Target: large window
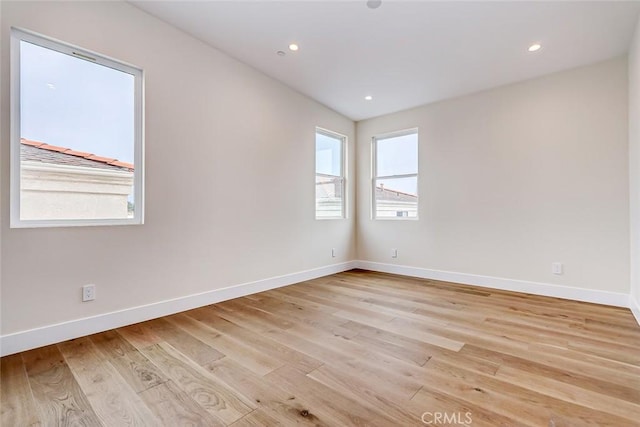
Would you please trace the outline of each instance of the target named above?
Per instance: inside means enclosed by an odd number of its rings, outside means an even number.
[[[11,227],[33,227],[79,225],[139,224],[143,222],[143,83],[142,70],[84,50],[16,29],[12,29],[11,64],[12,78],[11,143]]]
[[[345,166],[344,162],[346,137],[335,133],[320,129],[316,129],[316,219],[339,219],[345,217]]]
[[[373,138],[373,216],[377,219],[418,219],[418,133],[416,129],[379,136]]]

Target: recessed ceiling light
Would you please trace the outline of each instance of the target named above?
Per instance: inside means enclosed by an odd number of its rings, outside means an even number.
[[[368,0],[367,3],[367,7],[371,9],[376,9],[381,6],[382,0]]]
[[[541,45],[537,43],[536,44],[532,44],[528,49],[529,52],[534,52],[540,49],[541,49]]]
[[[364,99],[368,101],[372,100],[374,98],[370,95],[366,95]]]
[[[289,45],[289,49],[292,51],[297,51],[299,50],[299,46],[297,44],[293,43]]]
[[[283,51],[280,50],[276,52],[278,56],[284,56],[287,54]]]

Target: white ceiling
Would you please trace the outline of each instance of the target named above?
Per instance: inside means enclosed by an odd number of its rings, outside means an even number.
[[[275,78],[354,120],[360,120],[401,110],[622,55],[627,51],[640,10],[640,2],[441,2],[384,0],[379,9],[368,9],[365,0],[357,1],[194,1],[132,1],[136,6]],[[528,53],[527,47],[538,41],[544,46],[537,53]],[[294,53],[287,49],[290,42],[299,43],[300,50]],[[286,51],[286,56],[277,56],[277,50]],[[365,95],[373,95],[373,101],[364,100]]]

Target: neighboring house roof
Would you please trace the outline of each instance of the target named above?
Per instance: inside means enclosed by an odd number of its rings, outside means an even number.
[[[418,196],[391,189],[385,188],[382,186],[376,186],[375,190],[376,192],[376,199],[379,200],[399,201],[408,202],[415,202]]]
[[[408,202],[417,202],[417,196],[396,190],[385,188],[382,186],[376,186],[376,199],[378,200]],[[316,183],[316,195],[320,198],[332,198],[340,195],[340,191],[339,188],[334,181],[329,181],[327,182]]]
[[[341,186],[338,182],[331,181],[316,183],[316,196],[320,198],[333,198],[340,195],[341,191]]]
[[[50,145],[42,142],[34,141],[21,138],[21,152],[20,150],[21,160],[34,161],[50,164],[85,167],[100,169],[130,171],[134,171],[134,165],[130,163],[119,161],[115,159],[98,156],[90,153],[76,151],[68,148]]]

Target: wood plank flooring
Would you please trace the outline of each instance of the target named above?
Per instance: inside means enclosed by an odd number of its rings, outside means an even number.
[[[640,328],[628,309],[618,308],[398,276],[354,270],[2,358],[1,363],[1,426],[270,426],[281,425],[338,426],[615,426],[640,426]]]

